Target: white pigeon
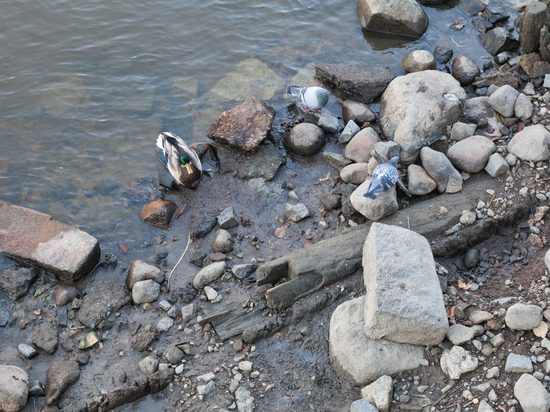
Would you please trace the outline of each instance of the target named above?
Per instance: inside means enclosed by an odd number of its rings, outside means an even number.
[[[300,87],[289,85],[286,92],[298,98],[299,98],[300,102],[304,104],[306,111],[313,110],[318,111],[322,108],[325,107],[328,102],[329,98],[329,92],[325,89],[321,87]]]
[[[386,190],[394,186],[398,179],[397,163],[399,159],[397,156],[392,158],[389,162],[378,165],[373,172],[371,182],[367,192],[362,196],[372,199],[376,199],[377,196],[381,191]]]

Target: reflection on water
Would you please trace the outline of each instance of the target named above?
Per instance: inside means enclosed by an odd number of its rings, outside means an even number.
[[[244,1],[199,0],[121,1],[47,0],[39,2],[24,0],[4,4],[0,20],[3,29],[0,38],[0,199],[48,213],[60,221],[78,226],[101,239],[103,251],[113,251],[121,241],[133,248],[143,242],[148,230],[139,219],[140,207],[155,193],[131,186],[134,178],[154,175],[156,166],[155,138],[161,130],[171,130],[191,142],[205,140],[210,124],[237,101],[254,94],[269,101],[277,110],[285,110],[284,88],[299,70],[313,62],[368,63],[386,64],[401,75],[400,61],[408,51],[417,48],[432,50],[441,43],[482,63],[487,54],[478,41],[476,29],[469,23],[460,33],[447,28],[459,16],[469,21],[456,6],[459,0],[451,0],[439,6],[424,7],[430,18],[430,28],[420,41],[362,31],[356,15],[354,4],[344,0],[329,0],[320,4],[306,0]]]

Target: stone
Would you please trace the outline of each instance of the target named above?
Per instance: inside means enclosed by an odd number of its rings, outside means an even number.
[[[516,100],[519,94],[517,90],[510,86],[505,85],[498,88],[489,98],[489,103],[494,110],[500,114],[505,117],[512,117],[514,114],[514,109]]]
[[[346,126],[340,135],[339,140],[340,143],[345,144],[349,142],[360,130],[360,128],[353,120],[349,120],[346,125]]]
[[[505,372],[518,373],[531,373],[533,370],[531,359],[527,356],[519,355],[514,353],[510,353],[507,358],[505,366]]]
[[[10,297],[14,301],[26,295],[28,291],[38,276],[38,271],[34,268],[21,268],[17,269],[8,269],[3,272],[0,282],[0,289]]]
[[[24,408],[27,402],[28,394],[28,382],[29,378],[27,373],[19,367],[6,365],[0,365],[0,407],[2,411],[9,412],[18,412]]]
[[[232,252],[233,248],[234,241],[231,234],[227,230],[223,229],[219,229],[216,234],[211,246],[213,252],[225,253]]]
[[[437,66],[436,60],[433,54],[428,51],[424,50],[413,50],[406,55],[401,62],[401,66],[403,70],[406,74],[414,72],[422,71],[427,70],[435,70]]]
[[[416,158],[426,139],[443,129],[448,125],[455,122],[462,113],[466,95],[459,82],[450,75],[442,72],[430,70],[408,74],[397,78],[392,81],[382,96],[380,106],[379,125],[387,139],[398,143],[401,147],[400,162],[408,164],[413,163]]]
[[[361,397],[367,400],[381,412],[389,412],[391,401],[393,397],[393,381],[391,376],[385,375],[365,387],[361,391]]]
[[[255,405],[254,399],[248,390],[241,386],[235,392],[235,397],[237,408],[239,412],[253,412]]]
[[[437,185],[433,179],[431,179],[424,169],[420,166],[412,164],[407,168],[408,176],[408,189],[411,194],[416,195],[425,195],[431,192],[436,189]]]
[[[480,70],[476,63],[471,59],[462,55],[458,55],[460,56],[456,56],[452,63],[451,68],[453,77],[459,81],[462,86],[466,86],[472,84],[476,78],[480,76]]]
[[[357,163],[367,163],[372,155],[371,153],[373,148],[376,143],[380,142],[379,136],[373,128],[368,127],[356,134],[347,145],[345,151],[345,157]]]
[[[505,320],[507,327],[513,330],[531,330],[539,326],[542,320],[542,310],[539,306],[520,303],[516,303],[508,308],[505,316]]]
[[[289,220],[293,222],[297,222],[306,218],[310,216],[310,212],[305,205],[301,203],[294,205],[287,203],[285,205],[285,209],[283,214],[285,219]]]
[[[394,157],[398,157],[400,153],[400,146],[396,142],[390,141],[385,142],[381,142],[375,143],[373,148],[373,152],[375,152],[389,160]]]
[[[135,283],[132,289],[132,299],[135,304],[151,303],[157,300],[160,293],[160,285],[154,281],[150,279],[147,280],[139,281]]]
[[[341,206],[341,196],[339,195],[330,195],[322,194],[319,198],[321,204],[325,210],[330,210],[339,209]]]
[[[206,296],[209,301],[213,301],[217,299],[215,298],[218,298],[218,294],[216,290],[209,286],[206,286],[203,290]]]
[[[391,214],[399,209],[397,201],[396,190],[395,186],[379,193],[376,199],[371,199],[364,196],[367,192],[371,182],[371,178],[368,178],[351,194],[350,199],[354,209],[369,219],[375,221],[379,220]]]
[[[368,163],[354,163],[343,168],[340,172],[340,177],[344,182],[359,185],[363,183],[369,176],[369,168]]]
[[[522,93],[520,93],[517,98],[515,103],[514,110],[515,116],[519,118],[524,121],[526,121],[530,119],[533,112],[533,106],[529,97]]]
[[[226,208],[218,215],[217,219],[219,226],[223,229],[229,229],[235,227],[239,225],[234,209],[230,206],[231,207]]]
[[[43,321],[34,327],[33,332],[30,339],[32,344],[36,347],[44,351],[50,355],[52,355],[57,351],[59,344],[59,331],[58,326],[54,324],[47,321]]]
[[[191,303],[182,307],[181,312],[181,319],[183,323],[187,323],[188,322],[194,317],[196,310],[195,304]]]
[[[434,51],[434,55],[436,59],[437,62],[441,64],[446,64],[452,58],[453,54],[453,50],[444,45],[437,45]]]
[[[541,382],[531,375],[524,373],[514,385],[514,395],[525,412],[547,412],[550,408],[550,396]]]
[[[362,26],[369,30],[385,33],[396,34],[416,38],[420,38],[428,28],[429,22],[428,17],[421,7],[415,1],[405,0],[394,0],[390,1],[376,0],[359,0],[357,3],[357,15]]]
[[[80,293],[76,287],[64,284],[60,284],[57,289],[54,300],[58,307],[62,307],[66,305],[72,301],[72,300],[80,295]]]
[[[90,349],[96,344],[100,341],[99,340],[94,332],[90,332],[81,336],[77,339],[78,345],[79,350],[86,350]]]
[[[149,263],[143,260],[135,260],[130,267],[125,283],[127,288],[131,291],[135,283],[139,281],[149,280],[149,279],[153,280],[160,285],[164,281],[165,277],[164,272],[157,266]]]
[[[550,34],[547,27],[546,26],[541,28],[540,35],[540,43],[539,48],[540,56],[543,61],[548,62],[550,61]]]
[[[275,110],[259,100],[255,97],[252,97],[228,111],[223,112],[219,120],[213,123],[208,134],[208,137],[218,143],[221,143],[248,152],[255,152],[262,141],[266,139],[268,133],[271,128],[275,115]]]
[[[493,319],[494,317],[492,314],[486,311],[478,310],[473,310],[475,311],[471,312],[468,318],[472,323],[472,324],[476,325],[489,320]]]
[[[487,120],[487,119],[497,117],[495,112],[489,103],[489,97],[482,96],[466,100],[463,113],[461,117],[467,122],[473,123],[477,125],[479,123],[484,119]]]
[[[517,48],[519,43],[504,27],[499,27],[489,30],[485,33],[480,33],[478,36],[484,46],[491,55],[495,56],[500,53],[504,51],[511,51]]]
[[[460,346],[453,346],[451,350],[445,349],[440,361],[441,368],[444,373],[452,379],[459,379],[462,374],[475,370],[478,365],[478,359],[469,352]]]
[[[131,301],[131,297],[129,293],[123,286],[118,284],[113,278],[104,278],[93,282],[87,294],[84,298],[80,309],[77,318],[80,323],[92,330],[96,330],[102,320],[106,320],[109,315],[113,314]]]
[[[45,402],[48,406],[58,402],[61,396],[68,388],[79,380],[80,375],[80,371],[78,363],[74,361],[63,361],[61,362],[52,362],[49,367],[46,373],[47,377],[47,390]]]
[[[508,144],[508,151],[525,161],[544,161],[550,159],[550,133],[543,125],[539,124],[537,125],[527,126],[513,137]]]
[[[222,276],[226,269],[226,265],[225,261],[213,263],[205,267],[195,274],[193,281],[193,287],[198,290],[203,289],[207,285],[213,282],[218,279]]]
[[[450,135],[451,140],[458,141],[463,140],[469,137],[474,136],[477,126],[476,124],[470,124],[459,122],[453,124],[451,131],[451,137]]]
[[[326,152],[326,151],[322,153],[322,155],[323,159],[327,161],[329,163],[334,167],[338,169],[341,169],[346,166],[352,163],[349,159],[346,159],[343,155],[331,152]]]
[[[148,203],[143,207],[141,215],[142,220],[156,227],[169,227],[172,217],[174,213],[177,209],[177,205],[173,202],[165,199],[160,199]]]
[[[158,370],[159,362],[159,360],[153,356],[148,356],[143,359],[137,364],[137,370],[142,374],[146,376],[150,375]]]
[[[487,18],[478,16],[472,19],[472,21],[473,25],[482,33],[486,33],[488,29],[489,30],[493,28],[493,25]],[[497,55],[496,57],[495,55],[495,61],[498,64],[503,64],[496,60]],[[511,56],[507,59],[511,58]]]
[[[246,278],[247,277],[257,269],[257,265],[253,264],[244,264],[240,265],[236,265],[231,268],[231,270],[235,277],[236,277],[241,280]]]
[[[197,219],[192,222],[190,233],[191,237],[196,238],[201,238],[205,236],[213,230],[217,223],[217,215],[210,213],[202,213]]]
[[[427,173],[437,184],[437,188],[440,192],[453,193],[461,191],[463,181],[459,172],[455,169],[450,161],[443,153],[437,152],[428,147],[424,147],[420,152],[423,167]]]
[[[286,136],[284,140],[284,146],[291,153],[303,156],[312,156],[319,152],[325,144],[326,140],[323,130],[314,124],[310,123],[299,123],[291,129],[291,130]]]
[[[321,111],[316,123],[324,132],[328,133],[335,134],[341,131],[342,129],[339,122],[338,117],[334,116],[334,115],[327,111]],[[313,113],[312,116],[316,116],[316,113]]]
[[[495,62],[500,65],[504,64],[505,63],[512,58],[512,54],[508,51],[507,51],[500,53],[494,57]]]
[[[485,167],[485,171],[493,177],[497,177],[508,172],[509,170],[509,166],[505,159],[498,153],[495,153],[490,156],[488,161]]]
[[[201,385],[197,386],[197,393],[201,396],[203,397],[215,391],[215,382],[211,381],[209,383],[205,385]]]
[[[360,126],[366,123],[373,122],[376,120],[376,115],[372,111],[367,104],[362,103],[349,100],[344,101],[340,99],[336,99],[336,103],[340,104],[342,107],[342,118],[347,125],[351,120],[355,123]]]
[[[5,327],[8,323],[11,317],[11,312],[10,312],[8,304],[4,301],[0,301],[0,327]]]
[[[365,296],[342,303],[336,308],[331,318],[329,332],[329,353],[332,366],[340,377],[349,381],[354,385],[365,385],[385,375],[393,375],[403,371],[419,367],[425,355],[422,347],[413,345],[395,343],[387,340],[372,340],[364,334],[364,316]]]
[[[521,16],[519,27],[519,37],[520,51],[522,54],[526,54],[536,52],[539,50],[540,38],[541,29],[548,24],[550,17],[547,6],[544,2],[534,1],[528,5],[525,11]]]
[[[488,4],[482,14],[483,17],[488,19],[493,24],[507,20],[509,17],[509,15],[505,13],[505,11],[503,7],[499,5],[495,4]]]
[[[354,401],[351,406],[350,408],[350,412],[378,412],[378,409],[365,399],[359,399],[361,400]]]
[[[32,346],[25,343],[20,343],[18,346],[18,352],[24,357],[28,359],[32,359],[38,355],[38,351],[33,347]]]
[[[39,381],[32,381],[28,383],[28,397],[43,396],[45,396],[45,389]]]
[[[459,324],[455,324],[450,326],[448,330],[446,335],[449,340],[455,345],[461,345],[472,340],[474,336],[475,329]]]
[[[364,281],[369,298],[366,302],[364,310],[365,318],[365,334],[372,339],[386,339],[401,343],[431,346],[438,345],[444,338],[449,327],[443,301],[443,297],[435,269],[435,264],[428,241],[421,235],[400,227],[377,223],[373,223],[363,247],[363,265]]]
[[[454,166],[468,173],[478,173],[484,168],[489,158],[496,150],[496,146],[491,140],[484,136],[477,135],[465,139],[458,142],[448,149],[447,156]]]
[[[146,350],[150,347],[153,342],[155,338],[155,334],[150,331],[143,331],[131,337],[130,343],[132,348],[138,352],[142,352]]]
[[[13,205],[0,201],[0,251],[6,255],[54,274],[61,278],[75,283],[92,271],[100,261],[101,253],[98,240],[88,234],[77,229],[52,220],[51,216],[25,208]]]
[[[518,63],[525,72],[530,78],[535,78],[539,77],[544,76],[544,73],[539,73],[540,69],[544,70],[544,68],[540,66],[541,60],[539,53],[531,53],[529,54],[522,55],[518,57]]]
[[[169,349],[167,354],[166,357],[167,361],[175,365],[181,363],[181,362],[184,358],[184,353],[178,348],[174,346]]]
[[[317,64],[315,67],[316,77],[323,81],[333,85],[340,90],[353,96],[365,103],[370,103],[384,91],[388,85],[396,76],[386,65],[364,65],[342,64],[338,63],[336,64]]]
[[[485,400],[481,400],[479,404],[478,411],[476,412],[494,412],[494,410]]]
[[[211,372],[204,374],[197,377],[197,381],[207,383],[215,379],[215,374]]]
[[[469,16],[473,16],[476,15],[484,10],[485,6],[485,4],[480,0],[461,0],[459,4],[459,8],[466,14]]]
[[[158,322],[154,330],[158,333],[162,333],[166,332],[173,326],[174,322],[174,320],[170,317],[162,317]]]

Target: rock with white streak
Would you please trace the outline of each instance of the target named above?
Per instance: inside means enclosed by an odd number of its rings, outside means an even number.
[[[365,334],[372,339],[386,339],[401,343],[430,346],[437,345],[443,340],[449,326],[440,285],[435,269],[435,264],[429,243],[424,237],[415,232],[396,226],[373,223],[363,247],[363,264],[364,280],[368,297],[365,306]]]

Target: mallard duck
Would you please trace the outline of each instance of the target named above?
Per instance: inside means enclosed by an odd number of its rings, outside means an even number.
[[[170,132],[162,132],[157,139],[157,146],[159,149],[159,157],[166,167],[174,179],[174,182],[178,185],[189,188],[194,188],[201,176],[202,172],[202,165],[199,157],[195,151],[184,142],[181,138]]]

